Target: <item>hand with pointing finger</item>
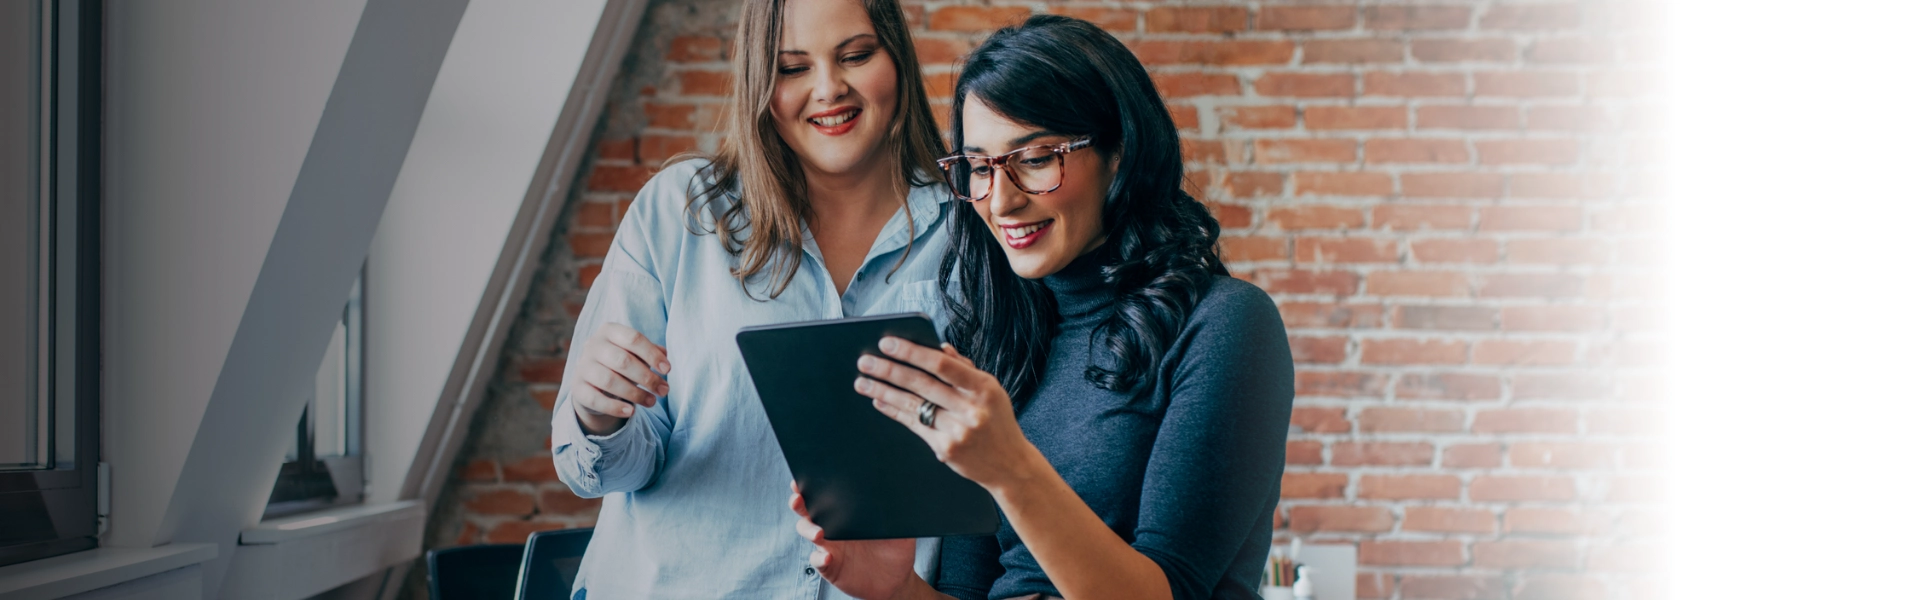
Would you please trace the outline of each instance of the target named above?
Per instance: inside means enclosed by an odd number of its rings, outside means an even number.
[[[937,350],[889,336],[879,344],[886,357],[864,356],[858,361],[862,376],[855,382],[856,391],[873,399],[875,408],[919,435],[942,461],[959,474],[992,491],[1051,466],[1021,431],[1008,394],[993,375],[980,369],[948,343]]]
[[[570,392],[569,400],[583,430],[592,435],[608,435],[618,430],[635,412],[636,406],[651,407],[670,391],[664,377],[670,370],[666,351],[632,328],[616,323],[604,323],[572,351],[580,354]]]

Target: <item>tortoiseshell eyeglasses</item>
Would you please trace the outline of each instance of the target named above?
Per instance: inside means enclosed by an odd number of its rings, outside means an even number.
[[[1005,171],[1010,181],[1019,189],[1030,194],[1045,194],[1056,190],[1064,183],[1065,171],[1063,166],[1065,154],[1090,146],[1090,138],[1070,142],[1030,146],[997,156],[960,154],[937,160],[952,191],[956,197],[972,202],[984,199],[990,194],[995,181],[995,170]]]

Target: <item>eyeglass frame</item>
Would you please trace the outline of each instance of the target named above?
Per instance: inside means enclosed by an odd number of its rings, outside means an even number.
[[[955,162],[971,158],[984,159],[988,167],[1005,174],[1010,182],[1018,189],[1025,193],[1036,195],[1044,195],[1058,190],[1066,181],[1066,171],[1064,163],[1064,156],[1077,150],[1086,148],[1092,144],[1092,138],[1083,138],[1075,141],[1052,144],[1041,144],[1023,147],[997,156],[989,156],[965,154],[957,154],[937,159],[936,163],[944,173],[950,170],[950,165]],[[1062,157],[1060,180],[1052,187],[1043,191],[1028,189],[1013,171],[1007,169],[1007,162],[1015,155],[1028,151],[1043,148],[1050,149]],[[998,177],[990,178],[986,190],[977,198],[970,198],[960,193],[951,178],[943,175],[947,181],[949,190],[955,197],[971,203],[984,200],[990,196]]]

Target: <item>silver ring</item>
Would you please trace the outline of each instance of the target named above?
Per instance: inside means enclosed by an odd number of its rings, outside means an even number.
[[[936,412],[939,407],[933,403],[924,399],[918,410],[918,419],[921,424],[929,428],[933,428],[935,419]]]

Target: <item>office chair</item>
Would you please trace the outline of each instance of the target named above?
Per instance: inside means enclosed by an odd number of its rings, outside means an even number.
[[[427,581],[431,600],[507,600],[514,597],[521,559],[525,546],[521,544],[486,544],[434,549],[427,551]]]
[[[575,529],[536,532],[528,538],[519,572],[517,600],[567,600],[593,531],[592,527]]]

